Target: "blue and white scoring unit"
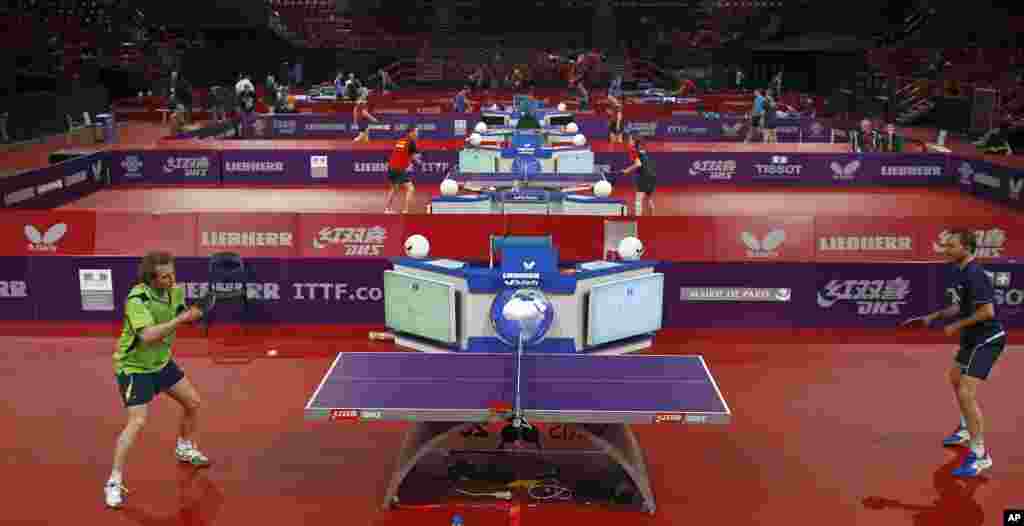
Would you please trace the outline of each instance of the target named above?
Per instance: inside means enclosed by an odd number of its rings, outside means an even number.
[[[486,110],[459,154],[459,165],[441,184],[441,196],[433,199],[430,208],[431,213],[573,214],[582,215],[625,215],[627,211],[622,200],[611,198],[612,186],[595,166],[593,151],[588,147],[586,137],[580,134],[573,115],[562,108],[552,109],[541,108],[538,102],[524,96],[517,96],[514,106],[505,110]],[[593,195],[575,194],[581,190],[592,191]]]
[[[656,332],[662,328],[664,275],[654,271],[658,262],[640,259],[644,248],[638,239],[629,236],[620,243],[619,250],[622,261],[595,261],[560,267],[557,250],[549,236],[491,237],[491,263],[480,264],[429,257],[429,242],[417,234],[405,242],[408,257],[396,258],[385,282],[385,318],[398,346],[428,352],[516,352],[520,334],[528,353],[552,353],[623,354],[649,347]],[[509,302],[527,303],[540,314],[529,327],[510,317]]]

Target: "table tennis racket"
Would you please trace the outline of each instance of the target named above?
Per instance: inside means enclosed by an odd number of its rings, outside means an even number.
[[[929,323],[926,316],[919,316],[917,317],[911,318],[901,323],[900,327],[914,326],[918,326],[918,325],[926,327],[930,324]]]

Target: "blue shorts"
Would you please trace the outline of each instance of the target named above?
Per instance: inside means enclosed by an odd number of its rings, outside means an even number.
[[[1005,347],[1007,335],[1003,327],[995,329],[989,329],[977,334],[964,335],[961,340],[961,345],[955,357],[955,362],[960,368],[962,374],[983,380],[987,379],[994,364],[998,359]]]
[[[157,395],[170,389],[186,376],[172,358],[160,371],[152,373],[133,373],[129,374],[121,373],[116,375],[122,402],[128,407],[147,404],[154,399]]]

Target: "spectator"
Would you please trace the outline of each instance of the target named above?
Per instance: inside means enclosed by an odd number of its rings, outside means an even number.
[[[851,151],[859,153],[877,151],[879,135],[873,128],[872,122],[868,119],[862,119],[860,130],[854,130],[849,133],[851,145]]]
[[[238,124],[237,137],[243,137],[247,128],[251,122],[255,108],[255,89],[247,74],[241,74],[238,82],[236,85],[236,97],[240,117]]]
[[[879,150],[883,152],[894,153],[902,152],[904,147],[904,141],[902,137],[898,135],[896,127],[894,123],[888,123],[886,127],[886,133],[880,138]]]
[[[385,95],[389,93],[393,90],[397,88],[392,79],[389,73],[385,69],[380,69],[378,72],[379,79],[381,92]]]
[[[174,108],[176,113],[180,113],[184,124],[191,124],[191,116],[193,104],[193,99],[192,86],[182,74],[176,74],[176,81],[174,85]]]
[[[749,143],[755,132],[760,132],[763,136],[762,128],[764,124],[764,115],[765,99],[759,90],[754,90],[754,94],[753,107],[751,113],[751,122],[744,143]]]
[[[471,105],[476,103],[468,98],[470,91],[470,87],[466,86],[455,95],[453,102],[453,110],[457,113],[467,113],[467,103],[471,109]]]
[[[269,112],[273,113],[275,108],[276,96],[278,86],[274,76],[272,74],[267,76],[265,83],[264,103],[267,107]]]
[[[1009,125],[1005,122],[1001,122],[998,126],[989,132],[979,141],[974,143],[982,152],[988,154],[999,154],[1012,155],[1013,151],[1009,143]]]

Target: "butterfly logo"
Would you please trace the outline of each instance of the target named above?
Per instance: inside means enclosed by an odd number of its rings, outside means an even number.
[[[976,172],[970,164],[966,162],[962,162],[958,170],[961,177],[960,180],[961,184],[967,186],[971,185],[976,178],[976,176],[985,176],[986,174],[980,172]]]
[[[56,251],[56,243],[63,238],[68,229],[66,223],[60,223],[52,225],[43,235],[34,225],[26,225],[24,229],[25,234],[30,243],[28,249],[36,251]]]
[[[748,257],[770,257],[778,255],[775,251],[786,239],[786,235],[783,229],[777,229],[769,232],[763,239],[759,239],[749,232],[742,232],[741,237],[744,244],[748,249]]]
[[[855,160],[845,165],[845,166],[838,162],[831,162],[830,167],[834,174],[835,178],[842,179],[852,178],[859,169],[861,165],[860,160]]]
[[[524,270],[529,271],[533,270],[534,269],[536,265],[536,261],[532,260],[525,260],[522,262]]]

